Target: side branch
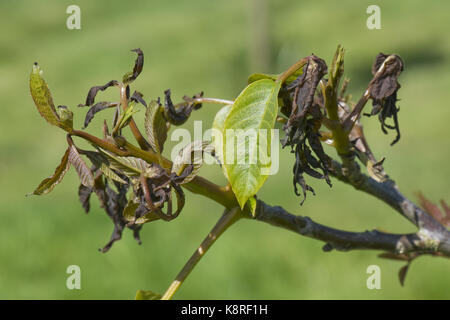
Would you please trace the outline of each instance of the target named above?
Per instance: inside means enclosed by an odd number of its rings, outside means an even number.
[[[407,234],[391,234],[378,231],[352,232],[344,231],[328,227],[315,222],[308,217],[298,216],[291,214],[281,207],[268,205],[262,201],[258,200],[258,204],[255,216],[256,220],[268,223],[274,226],[280,227],[294,232],[298,234],[325,242],[324,251],[330,251],[334,249],[340,251],[346,251],[359,249],[380,250],[396,253],[432,253],[439,252],[446,256],[450,256],[450,249],[448,238],[446,243],[440,243],[436,241],[430,240],[429,235],[422,232]]]
[[[389,179],[384,182],[379,182],[361,173],[357,184],[356,182],[342,173],[342,166],[336,161],[332,161],[332,167],[331,174],[342,182],[352,185],[356,189],[371,195],[381,200],[390,206],[418,227],[421,234],[429,240],[437,245],[439,250],[450,252],[450,231],[438,221],[407,198],[399,191],[397,186],[394,181]]]

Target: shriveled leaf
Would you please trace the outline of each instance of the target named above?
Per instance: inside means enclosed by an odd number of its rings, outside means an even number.
[[[164,117],[164,110],[158,101],[151,101],[146,111],[145,120],[145,128],[149,142],[152,147],[157,153],[161,153],[163,150],[164,144],[167,138],[168,127],[166,121]]]
[[[189,170],[189,172],[179,184],[183,184],[191,181],[198,173],[203,163],[203,155],[206,150],[211,147],[211,142],[207,141],[194,141],[189,144],[180,150],[180,151],[176,158],[174,159],[172,169],[172,173],[174,173],[178,176],[181,176],[185,170]],[[191,167],[188,169],[189,165]]]
[[[49,123],[56,126],[60,127],[65,130],[70,132],[72,130],[71,126],[68,126],[65,122],[61,122],[53,102],[52,96],[47,84],[42,76],[42,71],[37,63],[34,63],[30,77],[29,82],[30,88],[30,92],[34,102],[39,112],[44,119]]]
[[[66,173],[70,167],[69,156],[70,152],[70,148],[68,148],[65,153],[61,160],[60,165],[56,168],[54,173],[51,177],[44,179],[32,194],[35,195],[39,195],[46,194],[52,191],[55,186],[60,183]]]
[[[160,300],[162,297],[162,295],[161,295],[149,290],[138,290],[135,297],[135,300]]]
[[[437,205],[433,203],[428,199],[421,193],[417,193],[417,196],[419,199],[421,207],[442,224],[447,227],[450,227],[450,209],[445,202],[446,201],[441,200],[441,205],[443,209],[442,211]]]
[[[410,264],[409,263],[407,264],[401,268],[400,269],[398,274],[400,283],[403,287],[404,285],[404,284],[408,269],[409,269]]]
[[[140,174],[150,168],[150,164],[141,159],[133,157],[124,157],[116,156],[100,148],[99,149],[102,154],[107,157],[111,167],[113,169],[121,171],[127,176],[140,176]]]
[[[143,98],[143,94],[137,91],[136,90],[130,98],[130,100],[135,102],[140,103],[146,107],[147,107],[147,104]]]
[[[139,75],[142,71],[144,62],[144,56],[142,50],[138,48],[130,51],[137,53],[138,55],[135,61],[135,64],[132,72],[130,72],[126,73],[123,77],[123,83],[128,84],[135,80]]]
[[[226,168],[227,175],[233,191],[242,209],[248,199],[256,193],[267,179],[271,164],[271,156],[270,158],[271,146],[270,139],[272,130],[274,126],[278,110],[278,93],[281,86],[281,82],[268,79],[263,79],[252,83],[246,87],[236,99],[225,121],[223,131],[225,133],[223,150],[224,160],[223,166]],[[248,149],[246,146],[245,138],[246,134],[253,135],[253,143],[251,136]],[[233,158],[226,152],[227,148],[234,148],[234,152],[235,156]],[[260,134],[264,129],[268,139],[262,139]],[[235,141],[236,137],[238,142],[235,148]]]
[[[87,96],[85,104],[86,106],[90,106],[94,104],[96,95],[100,91],[105,91],[107,88],[118,85],[119,84],[116,80],[112,80],[102,86],[95,86],[90,89]],[[82,104],[78,106],[83,106]]]
[[[195,98],[199,98],[203,96],[203,92],[196,95],[192,98],[186,96],[182,99],[185,101],[174,105],[171,98],[171,93],[170,89],[169,89],[165,91],[164,116],[167,121],[174,125],[178,126],[183,124],[186,122],[193,110],[198,110],[202,105],[198,103],[195,103]]]
[[[90,108],[86,114],[83,129],[85,129],[93,118],[94,118],[95,114],[107,108],[115,107],[119,104],[110,102],[102,101],[104,102],[99,102],[94,105],[91,107]]]
[[[90,209],[90,197],[93,191],[93,189],[87,187],[82,184],[80,184],[78,192],[80,203],[81,201],[82,206],[86,213],[88,213]]]
[[[81,183],[85,186],[89,188],[93,188],[94,184],[94,178],[92,173],[90,169],[81,157],[76,147],[72,144],[69,148],[69,162],[73,165],[77,172]]]

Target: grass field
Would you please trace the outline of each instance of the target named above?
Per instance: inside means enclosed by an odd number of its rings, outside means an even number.
[[[170,223],[156,222],[143,227],[141,246],[137,245],[129,231],[106,255],[97,251],[109,238],[113,225],[93,199],[90,214],[84,214],[77,198],[78,178],[72,169],[50,195],[25,198],[45,178],[52,174],[65,149],[65,137],[62,131],[48,125],[38,114],[29,93],[28,78],[33,62],[39,61],[56,103],[67,105],[75,112],[75,125],[81,127],[85,112],[75,107],[84,100],[89,87],[120,77],[132,67],[134,55],[130,50],[139,47],[146,53],[144,71],[133,86],[149,99],[162,96],[165,89],[171,88],[175,100],[202,90],[210,97],[234,99],[245,86],[247,77],[253,71],[280,72],[301,57],[314,53],[330,62],[338,43],[346,48],[346,75],[351,79],[349,90],[356,101],[370,78],[370,69],[377,52],[398,53],[406,62],[399,93],[401,141],[393,147],[388,146],[394,137],[383,135],[375,118],[362,120],[376,157],[386,157],[385,168],[407,196],[415,199],[415,192],[421,191],[435,203],[442,198],[450,201],[449,167],[450,77],[450,1],[380,1],[382,30],[368,30],[366,25],[368,1],[270,1],[269,15],[271,60],[267,70],[253,70],[250,59],[251,27],[249,23],[249,5],[244,1],[109,1],[0,1],[0,3],[0,237],[0,299],[132,299],[138,288],[163,292],[218,218],[223,208],[207,199],[188,193],[187,204],[179,218]],[[404,288],[399,285],[397,273],[402,263],[379,259],[376,252],[322,253],[321,243],[257,222],[243,221],[232,228],[214,245],[175,296],[182,299],[450,299],[450,260],[422,257],[412,264]],[[377,228],[392,232],[413,232],[414,226],[384,204],[335,180],[331,190],[324,182],[308,180],[317,192],[316,198],[310,195],[301,208],[291,185],[292,158],[287,149],[281,152],[280,174],[270,177],[258,195],[268,203],[282,205],[291,212],[312,217],[315,221],[335,227],[355,231]],[[81,290],[67,290],[66,285],[66,267],[79,264],[82,273]],[[206,105],[190,118],[188,128],[196,120],[203,120],[203,128],[209,128],[218,106]],[[381,290],[368,290],[366,268],[373,264],[379,265],[382,271]],[[81,9],[81,30],[68,30],[66,8],[75,2]],[[219,167],[207,166],[200,173],[221,184],[225,182]],[[92,121],[89,131],[100,135],[103,118],[112,114],[105,112]],[[136,121],[142,123],[144,112],[139,112]],[[112,90],[101,97],[114,97]]]

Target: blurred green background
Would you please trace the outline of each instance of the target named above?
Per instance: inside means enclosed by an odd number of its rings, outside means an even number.
[[[171,88],[174,100],[204,90],[208,97],[232,99],[243,89],[250,72],[279,73],[298,59],[313,53],[330,62],[338,43],[346,48],[346,76],[350,77],[349,91],[356,101],[370,78],[370,69],[377,52],[398,53],[404,60],[406,68],[400,79],[402,87],[399,93],[401,141],[393,147],[389,146],[395,135],[383,136],[376,118],[362,120],[372,149],[377,157],[386,156],[385,167],[406,195],[415,199],[415,192],[421,191],[435,203],[442,198],[450,201],[449,175],[450,65],[450,1],[266,1],[266,7],[257,1],[56,1],[0,1],[0,218],[0,299],[132,299],[137,289],[149,289],[162,293],[219,217],[223,208],[209,200],[189,193],[186,207],[179,218],[170,223],[160,221],[143,226],[141,246],[137,245],[129,231],[105,255],[96,251],[109,240],[113,225],[93,198],[92,211],[85,215],[77,199],[78,177],[72,169],[50,195],[24,198],[45,178],[52,174],[65,149],[65,134],[40,118],[29,94],[28,77],[34,60],[40,63],[56,104],[68,105],[75,113],[75,124],[80,127],[86,111],[75,107],[84,100],[89,87],[120,77],[132,67],[135,56],[130,50],[139,47],[146,53],[144,70],[132,88],[144,93],[146,99],[162,96],[165,89]],[[211,249],[177,293],[177,299],[411,299],[450,299],[450,261],[425,256],[412,264],[404,288],[400,285],[396,274],[403,263],[379,259],[376,252],[322,253],[322,243],[259,222],[243,221],[229,230]],[[377,228],[393,232],[413,232],[412,225],[384,204],[337,181],[331,190],[323,181],[307,180],[317,191],[316,198],[310,195],[301,208],[291,183],[292,157],[288,150],[282,150],[279,175],[270,177],[258,195],[269,204],[282,205],[289,211],[310,217],[323,224],[354,231]],[[81,290],[67,290],[66,285],[66,268],[73,264],[81,266]],[[368,30],[366,8],[371,4],[380,4],[382,30]],[[204,129],[210,126],[218,106],[206,105],[190,118],[188,128],[196,120],[203,120]],[[381,267],[381,290],[368,290],[366,268],[373,263]],[[72,3],[81,7],[81,30],[68,30],[66,9]],[[221,184],[225,181],[218,166],[207,166],[200,173]],[[113,115],[106,110],[92,121],[89,131],[98,135],[104,118]],[[106,99],[115,97],[114,89],[101,95]],[[142,124],[144,112],[139,112],[137,122]]]

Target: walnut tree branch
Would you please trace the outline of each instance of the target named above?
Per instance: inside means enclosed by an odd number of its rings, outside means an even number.
[[[376,230],[361,232],[352,232],[340,230],[328,227],[315,222],[310,218],[291,214],[281,207],[277,206],[271,206],[259,200],[255,216],[256,220],[268,223],[272,225],[292,231],[301,235],[322,241],[326,243],[323,248],[324,251],[330,251],[334,249],[340,251],[346,251],[359,249],[380,250],[405,254],[413,252],[422,253],[429,253],[440,252],[447,256],[450,256],[450,249],[448,242],[443,245],[436,247],[437,241],[430,241],[429,236],[421,232],[406,234],[394,234],[382,232]]]

